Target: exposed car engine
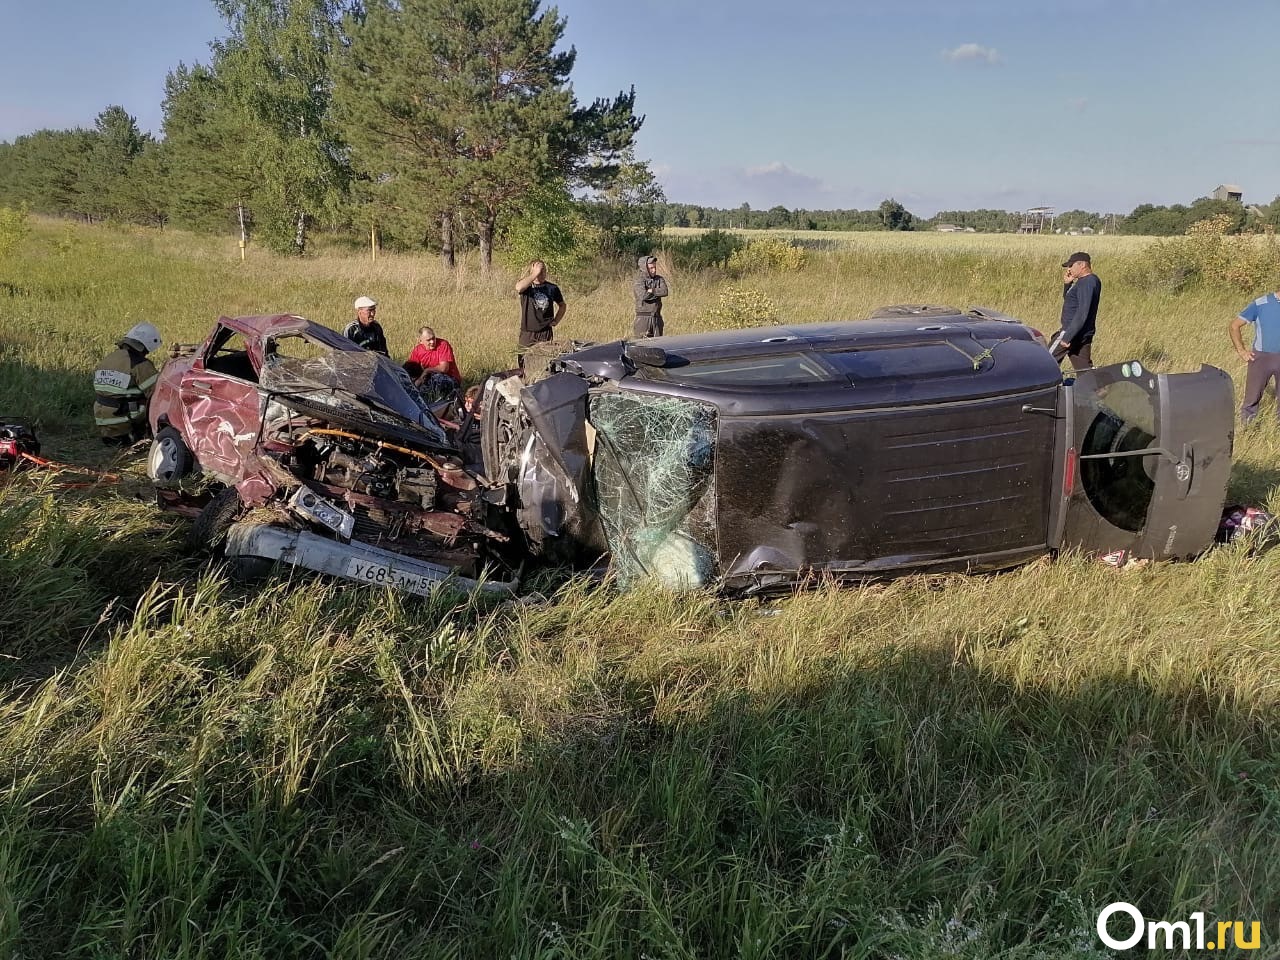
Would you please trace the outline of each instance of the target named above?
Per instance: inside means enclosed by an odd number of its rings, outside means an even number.
[[[400,553],[454,566],[465,576],[476,576],[492,548],[509,541],[506,535],[488,524],[499,515],[491,503],[496,495],[485,487],[456,460],[311,421],[301,425],[294,419],[265,446],[274,451],[273,459],[293,477],[292,484],[277,474],[282,494],[291,493],[290,487],[302,487],[353,518],[344,530],[340,518],[311,515],[321,511],[315,501],[305,504],[289,501],[294,512],[344,539],[353,539]]]

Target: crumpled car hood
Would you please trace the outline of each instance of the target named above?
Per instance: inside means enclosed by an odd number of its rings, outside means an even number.
[[[295,398],[368,418],[370,411],[361,404],[352,403],[353,398],[374,407],[383,414],[389,414],[425,435],[424,440],[437,446],[451,446],[445,433],[405,370],[387,357],[365,350],[333,350],[322,357],[304,359],[272,354],[265,358],[259,377],[261,388],[284,398]],[[387,425],[387,417],[375,414],[371,419]]]

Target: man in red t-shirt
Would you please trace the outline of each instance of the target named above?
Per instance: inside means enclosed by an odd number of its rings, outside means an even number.
[[[452,347],[448,341],[437,337],[432,327],[421,327],[419,342],[415,345],[405,366],[410,375],[425,394],[442,396],[452,394],[461,384],[461,378]]]

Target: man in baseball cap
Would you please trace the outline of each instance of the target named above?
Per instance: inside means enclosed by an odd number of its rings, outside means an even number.
[[[1090,254],[1080,251],[1071,254],[1063,263],[1064,273],[1063,305],[1060,324],[1061,328],[1050,343],[1050,349],[1056,360],[1066,356],[1076,371],[1092,368],[1091,346],[1095,335],[1096,319],[1101,293],[1101,280],[1092,272]]]
[[[357,318],[345,329],[345,336],[365,348],[388,356],[388,349],[384,331],[375,318],[377,303],[372,297],[360,296],[353,302]]]

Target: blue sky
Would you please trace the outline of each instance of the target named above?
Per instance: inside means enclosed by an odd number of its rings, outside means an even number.
[[[1280,33],[1280,4],[1273,0],[1221,0],[1215,5],[1177,0],[875,0],[794,0],[789,4],[742,0],[562,0],[557,4],[579,58],[571,80],[581,101],[635,86],[646,121],[637,142],[673,201],[721,206],[872,207],[891,195],[919,214],[986,206],[1017,210],[1034,205],[1126,212],[1139,203],[1189,202],[1223,182],[1241,184],[1247,201],[1267,203],[1280,193],[1280,74],[1274,52]],[[165,74],[179,62],[208,61],[208,45],[224,28],[208,0],[133,0],[125,5],[86,0],[0,0],[0,22],[5,24],[0,70],[0,141],[43,127],[89,126],[100,109],[119,102],[147,129],[159,131]]]

